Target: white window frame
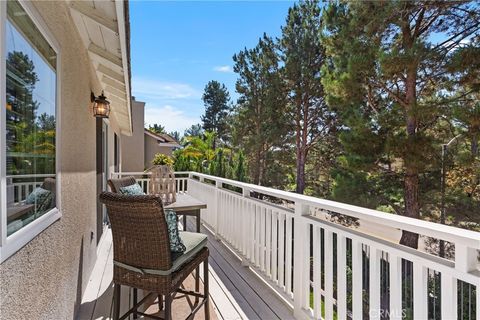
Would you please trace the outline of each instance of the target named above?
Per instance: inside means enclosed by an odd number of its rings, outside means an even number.
[[[7,217],[6,158],[6,46],[7,1],[0,1],[0,83],[0,149],[1,147],[0,158],[0,264],[14,254],[52,224],[61,218],[61,198],[60,147],[61,119],[60,115],[61,89],[61,57],[60,46],[42,18],[31,3],[24,0],[17,0],[43,36],[47,41],[56,53],[57,57],[56,62],[56,101],[55,105],[56,133],[55,140],[56,160],[56,207],[52,209],[40,217],[14,233],[7,237]]]

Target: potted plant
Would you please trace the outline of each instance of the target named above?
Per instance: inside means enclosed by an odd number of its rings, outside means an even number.
[[[166,155],[164,154],[158,153],[156,154],[155,155],[153,161],[152,159],[152,164],[155,166],[169,166],[171,169],[173,166],[174,162],[173,158]]]

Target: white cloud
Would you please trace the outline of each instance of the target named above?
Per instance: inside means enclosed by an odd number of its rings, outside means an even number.
[[[232,68],[228,65],[223,65],[225,66],[218,66],[214,67],[214,69],[213,70],[218,72],[231,73],[233,72]]]
[[[160,99],[167,100],[190,99],[200,99],[202,93],[188,84],[184,83],[169,82],[165,81],[161,81],[138,77],[134,77],[132,80],[132,90],[134,95],[140,96],[144,99]]]
[[[165,105],[161,107],[150,105],[147,103],[145,107],[145,122],[147,127],[156,123],[164,126],[167,132],[178,131],[182,134],[188,128],[195,124],[199,123],[199,118],[187,115],[183,111],[173,107],[170,105]]]

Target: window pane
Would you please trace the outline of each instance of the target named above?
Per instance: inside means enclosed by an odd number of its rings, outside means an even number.
[[[8,19],[6,23],[6,44],[7,48],[6,63],[6,157],[7,181],[7,235],[14,233],[55,207],[55,174],[56,94],[56,55],[54,51],[19,4],[15,1],[7,1]]]

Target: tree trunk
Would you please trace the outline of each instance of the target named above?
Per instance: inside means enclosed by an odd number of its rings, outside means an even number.
[[[405,216],[415,218],[419,218],[419,204],[418,195],[419,179],[418,172],[414,169],[407,168],[404,184]],[[418,243],[419,235],[408,231],[403,231],[402,236],[400,240],[400,244],[408,246],[417,249],[418,247]]]
[[[296,159],[296,193],[303,194],[305,187],[305,153],[303,150],[305,149],[300,146],[297,146]]]
[[[411,153],[416,151],[417,129],[416,102],[417,104],[416,94],[417,66],[414,64],[409,66],[407,70],[406,89],[406,96],[405,94],[407,105],[406,110],[406,128],[408,138],[407,143],[407,152]],[[404,215],[413,218],[420,218],[419,191],[419,174],[417,165],[411,154],[403,156],[406,169],[404,183],[404,194],[405,208]],[[402,236],[400,240],[400,244],[408,246],[417,249],[419,235],[408,231],[403,231]]]
[[[296,132],[296,193],[303,194],[305,187],[305,153],[306,149],[304,147],[306,140],[304,140],[304,131],[301,123],[302,115],[302,105],[301,100],[297,94],[295,121],[296,123],[295,134]]]
[[[260,152],[257,147],[255,158],[255,165],[253,177],[253,183],[257,185],[260,185],[260,169],[261,163],[260,156]]]
[[[477,136],[480,129],[474,128],[476,129],[472,129],[472,133],[471,148],[471,153],[473,157],[476,157],[478,154],[479,147],[478,136]]]

